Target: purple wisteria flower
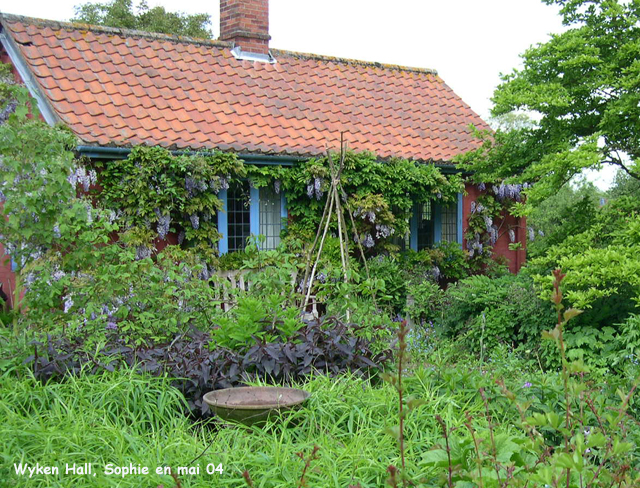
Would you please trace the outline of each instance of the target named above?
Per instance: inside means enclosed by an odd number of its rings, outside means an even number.
[[[64,310],[63,308],[64,313],[68,313],[73,306],[74,304],[74,302],[71,296],[68,296],[64,297]]]
[[[372,248],[375,244],[373,237],[372,238],[371,234],[367,233],[365,236],[363,243],[364,246],[368,248]]]
[[[199,278],[204,281],[208,280],[211,276],[211,274],[206,264],[204,264],[198,275]]]
[[[66,276],[66,273],[63,271],[58,269],[52,273],[52,277],[55,282],[57,282],[65,276]]]
[[[524,383],[523,388],[530,388],[532,387],[532,383],[527,381],[527,382]]]
[[[324,181],[323,178],[318,177],[314,177],[314,190],[317,201],[321,199],[323,195],[321,188]]]
[[[146,246],[141,245],[136,247],[136,258],[137,260],[141,260],[150,257],[152,252],[151,248],[146,247]]]
[[[492,218],[488,216],[484,216],[483,218],[487,232],[490,232],[493,223],[493,219]]]
[[[486,184],[482,182],[479,184],[478,185],[478,190],[481,191],[485,191],[486,189]]]
[[[433,278],[437,281],[442,275],[440,270],[438,266],[434,266],[431,271],[432,273]]]
[[[495,245],[498,239],[498,228],[496,225],[492,225],[492,226],[489,232],[490,236],[490,242],[492,246]]]
[[[220,177],[220,187],[222,190],[226,190],[230,187],[229,186],[230,175],[225,175],[227,176]]]
[[[197,187],[196,180],[192,177],[191,176],[187,176],[186,178],[185,176],[185,187],[187,190],[189,196],[193,195],[194,191]]]
[[[377,239],[386,238],[395,233],[395,229],[389,227],[389,226],[382,224],[376,224],[375,229],[376,227],[376,237]]]
[[[8,119],[10,115],[14,113],[17,107],[17,101],[13,100],[8,103],[7,103],[5,107],[0,110],[0,125],[4,124]]]
[[[528,233],[528,237],[530,241],[534,241],[535,239],[535,233],[533,227],[529,226],[527,228]]]
[[[160,215],[157,226],[158,237],[162,240],[165,239],[169,231],[171,220],[170,214]]]
[[[281,182],[279,179],[274,181],[274,190],[276,194],[280,194],[281,186]]]
[[[516,238],[515,233],[513,229],[509,229],[508,233],[510,241],[511,243],[515,242]]]
[[[196,230],[199,228],[200,220],[199,222],[199,217],[198,215],[194,213],[195,214],[190,215],[190,220],[193,228]]]

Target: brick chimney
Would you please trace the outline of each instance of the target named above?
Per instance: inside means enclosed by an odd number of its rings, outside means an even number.
[[[240,51],[264,55],[268,55],[269,49],[269,39],[268,0],[220,0],[220,40],[234,42],[236,47],[240,47]]]

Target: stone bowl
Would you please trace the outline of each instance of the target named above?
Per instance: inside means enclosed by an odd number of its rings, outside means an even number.
[[[263,424],[269,419],[275,418],[284,412],[299,406],[309,398],[310,393],[304,390],[282,387],[238,387],[212,391],[204,395],[204,400],[210,407],[216,415],[225,420],[238,422],[246,425]]]

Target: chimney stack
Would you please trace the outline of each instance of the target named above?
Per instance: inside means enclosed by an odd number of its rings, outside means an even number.
[[[269,39],[268,0],[220,0],[220,40],[234,42],[236,47],[240,47],[241,51],[268,56],[269,50]]]

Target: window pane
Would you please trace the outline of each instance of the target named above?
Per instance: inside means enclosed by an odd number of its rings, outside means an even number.
[[[276,248],[280,243],[280,233],[282,228],[281,207],[281,198],[270,186],[259,189],[259,223],[260,221],[259,231],[261,235],[265,236],[265,241],[263,245],[263,250],[271,250]]]
[[[408,215],[403,214],[398,206],[392,206],[392,212],[396,219],[404,218],[408,231],[403,235],[395,234],[391,239],[391,243],[395,245],[399,246],[400,251],[407,251],[410,247],[410,214]]]
[[[434,224],[433,207],[432,203],[429,201],[418,206],[418,233],[417,246],[419,250],[433,246],[434,234]]]
[[[457,242],[457,206],[456,202],[451,204],[443,205],[442,207],[442,241]]]
[[[250,200],[249,185],[247,181],[231,186],[228,191],[227,204],[228,226],[228,248],[229,252],[244,250],[246,244],[246,240],[250,235]]]

